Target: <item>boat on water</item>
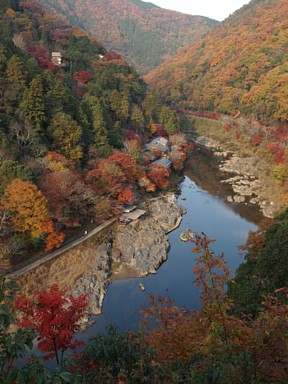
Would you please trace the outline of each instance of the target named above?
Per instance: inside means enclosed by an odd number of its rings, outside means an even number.
[[[143,291],[145,291],[145,288],[144,284],[140,282],[139,284],[139,288]]]

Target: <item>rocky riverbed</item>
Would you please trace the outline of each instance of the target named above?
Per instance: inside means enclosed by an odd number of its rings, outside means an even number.
[[[202,137],[193,138],[193,140],[197,145],[202,146],[210,150],[219,160],[219,167],[222,172],[234,175],[221,182],[230,184],[233,190],[234,194],[227,197],[227,200],[232,203],[244,203],[257,204],[265,217],[273,218],[280,207],[278,204],[272,200],[268,198],[269,194],[267,191],[268,187],[261,179],[261,172],[257,169],[260,166],[255,166],[257,160],[253,157],[249,157],[241,158],[230,152],[224,150],[219,143],[212,139],[201,136]]]
[[[169,194],[149,200],[141,207],[147,212],[144,216],[123,226],[119,224],[110,242],[99,245],[95,251],[95,263],[89,266],[89,272],[80,277],[75,283],[73,293],[76,296],[84,293],[88,294],[89,306],[90,315],[95,315],[100,313],[104,297],[111,279],[122,273],[139,277],[154,273],[167,258],[168,251],[170,246],[168,238],[166,234],[179,226],[181,222],[185,209],[177,204],[175,194]],[[89,321],[89,317],[85,322]]]
[[[17,278],[17,282],[22,292],[28,296],[40,291],[47,290],[51,285],[56,283],[61,290],[71,291],[75,297],[83,293],[88,294],[89,314],[82,324],[85,329],[97,314],[101,313],[103,301],[111,280],[130,277],[139,277],[154,273],[167,258],[168,251],[170,246],[167,233],[178,227],[186,210],[178,205],[176,196],[171,193],[166,195],[151,199],[141,204],[140,208],[146,212],[143,216],[125,225],[121,224],[120,220],[111,227],[104,230],[99,234],[89,239],[52,260],[33,269]]]

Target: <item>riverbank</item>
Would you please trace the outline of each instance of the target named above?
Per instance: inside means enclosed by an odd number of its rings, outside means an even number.
[[[272,218],[278,213],[281,208],[281,192],[271,172],[271,165],[263,155],[254,148],[249,148],[248,144],[234,137],[232,133],[224,130],[221,122],[208,119],[189,116],[185,116],[186,120],[185,130],[189,140],[201,148],[208,150],[218,160],[219,168],[224,174],[230,175],[221,182],[231,184],[234,194],[227,197],[227,201],[235,203],[244,203],[258,205],[264,216]]]
[[[81,244],[65,252],[55,259],[49,261],[18,277],[17,280],[22,292],[29,295],[36,291],[46,290],[52,283],[57,283],[61,289],[71,290],[76,297],[82,293],[88,293],[89,309],[89,316],[86,321],[90,322],[90,317],[101,313],[102,304],[110,282],[124,274],[135,277],[144,276],[155,272],[167,258],[167,254],[170,246],[167,233],[178,227],[186,210],[177,205],[175,194],[171,193],[166,195],[151,199],[146,202],[141,207],[147,212],[141,218],[123,226],[119,221],[108,227],[102,233],[88,239]]]

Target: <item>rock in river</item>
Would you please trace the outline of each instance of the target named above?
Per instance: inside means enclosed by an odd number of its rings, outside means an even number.
[[[144,276],[150,273],[156,273],[157,268],[167,259],[167,252],[169,249],[169,242],[164,230],[162,229],[154,218],[149,217],[145,219],[133,222],[126,226],[121,228],[116,234],[113,244],[113,248],[112,257],[114,260],[125,264],[138,272],[139,276]]]
[[[180,239],[185,242],[187,242],[192,239],[194,238],[194,232],[192,230],[188,229],[187,229],[180,234]]]
[[[176,203],[176,199],[171,199],[171,196],[167,197],[166,196],[149,201],[146,208],[147,212],[147,217],[135,221],[124,227],[119,228],[115,236],[113,244],[112,259],[118,263],[123,264],[136,271],[140,276],[144,276],[150,273],[155,273],[163,261],[167,260],[167,255],[170,245],[166,234],[179,226],[182,219],[182,214],[186,211]]]

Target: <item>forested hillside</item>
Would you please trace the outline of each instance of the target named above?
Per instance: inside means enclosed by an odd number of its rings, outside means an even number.
[[[153,161],[169,148],[169,158],[174,169],[180,169],[186,157],[187,143],[182,133],[178,131],[179,118],[174,109],[162,104],[155,92],[147,92],[145,84],[117,53],[108,51],[96,40],[60,17],[44,11],[36,1],[0,0],[0,266],[4,270],[40,251],[59,247],[72,230],[92,221],[96,224],[122,210],[123,205],[148,192],[166,188],[169,184],[169,171]],[[223,254],[215,255],[209,238],[195,234],[192,247],[195,254],[194,281],[200,292],[201,309],[175,307],[171,298],[151,295],[143,313],[142,331],[119,333],[111,326],[106,334],[98,334],[86,344],[74,338],[80,330],[81,320],[86,317],[87,295],[71,296],[54,284],[45,292],[35,292],[29,297],[15,294],[18,287],[0,273],[0,382],[7,384],[22,383],[80,383],[157,384],[204,383],[227,384],[236,383],[287,384],[288,369],[287,352],[287,328],[288,324],[287,285],[288,216],[287,210],[270,222],[261,224],[258,231],[250,234],[244,248],[247,263],[240,266],[233,280]],[[265,68],[254,58],[244,72],[255,64],[254,80],[247,89],[237,83],[244,97],[267,77],[272,55],[265,53],[267,59]],[[282,82],[275,90],[270,82],[266,95],[285,92],[285,42],[280,53],[280,46],[274,45]],[[284,1],[274,0],[274,21],[286,25],[282,15],[287,8]],[[251,8],[246,8],[227,21],[233,31],[233,22],[238,25],[244,12],[252,24]],[[270,2],[252,1],[252,9],[261,16]],[[180,106],[200,108],[208,106],[181,100],[174,97]],[[285,144],[284,124],[278,132],[280,145]],[[287,29],[279,27],[276,37],[282,41]],[[201,46],[213,40],[209,37],[194,48],[203,54]],[[247,114],[242,100],[236,108]],[[279,164],[284,170],[285,153],[280,157]],[[264,112],[259,117],[281,119]],[[209,106],[222,111],[220,104]],[[257,51],[261,38],[250,54]],[[43,362],[53,358],[49,367]],[[161,137],[161,148],[156,145]],[[259,64],[263,72],[259,76]]]
[[[223,113],[232,114],[238,111],[246,115],[251,115],[259,119],[276,119],[284,122],[288,122],[287,89],[288,53],[287,47],[288,25],[288,3],[284,0],[252,0],[249,4],[240,9],[226,20],[203,39],[192,46],[184,53],[177,56],[147,76],[149,83],[155,85],[164,97],[180,106],[194,110],[202,109],[213,110]]]
[[[105,44],[108,48],[120,53],[128,62],[139,70],[145,72],[161,63],[180,49],[200,39],[205,33],[219,23],[206,17],[186,15],[176,12],[163,9],[151,3],[144,2],[140,0],[46,0],[38,0],[46,9],[60,13],[73,24],[81,27]]]
[[[288,3],[284,0],[253,0],[248,4],[241,8],[217,27],[203,39],[193,45],[184,53],[178,55],[146,76],[146,81],[157,89],[164,99],[180,110],[203,117],[210,117],[222,121],[222,130],[226,132],[231,141],[237,141],[237,147],[248,156],[257,157],[255,168],[261,172],[263,180],[270,176],[269,185],[276,185],[278,192],[271,193],[280,205],[287,206],[288,188],[288,86],[288,51],[287,47],[288,27]]]
[[[141,145],[159,130],[173,141],[173,134],[179,126],[176,112],[162,105],[155,94],[147,93],[145,85],[134,70],[129,67],[119,55],[105,50],[98,42],[78,28],[74,28],[58,16],[47,13],[34,1],[1,0],[0,21],[0,231],[1,248],[0,260],[7,266],[27,257],[27,250],[52,249],[61,245],[67,232],[89,220],[100,221],[118,212],[120,205],[132,200],[142,192],[167,187],[169,172],[160,165],[151,167],[147,165],[162,154],[151,153],[149,158],[141,156]],[[178,141],[170,161],[177,167],[182,163],[184,154]]]

